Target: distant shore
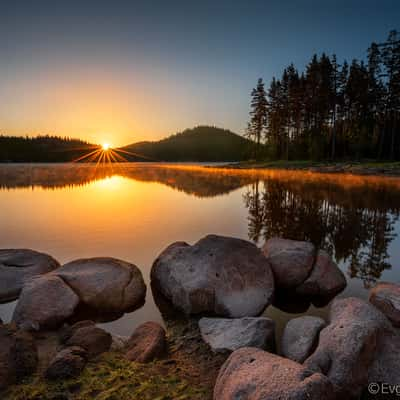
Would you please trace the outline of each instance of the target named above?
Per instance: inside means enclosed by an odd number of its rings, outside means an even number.
[[[299,170],[320,173],[345,173],[359,175],[400,176],[400,162],[327,162],[296,161],[261,161],[260,162],[252,161],[233,163],[227,164],[221,168],[246,170],[247,169],[268,169],[291,170]]]

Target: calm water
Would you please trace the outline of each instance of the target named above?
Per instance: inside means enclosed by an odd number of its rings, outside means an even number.
[[[114,164],[107,167],[82,164],[47,165],[0,165],[0,248],[30,248],[51,254],[62,263],[83,257],[108,256],[120,258],[136,264],[141,270],[148,285],[146,304],[140,309],[117,320],[104,325],[109,331],[122,335],[130,335],[137,324],[148,320],[163,321],[154,303],[149,283],[149,275],[153,260],[171,242],[182,240],[192,243],[209,233],[240,237],[262,245],[266,237],[277,236],[311,241],[317,246],[329,250],[347,277],[348,286],[340,296],[357,296],[366,298],[368,288],[379,280],[400,281],[400,179],[288,172],[232,171],[194,166],[143,164]],[[303,313],[326,316],[329,307],[318,308],[305,304],[286,312],[271,306],[264,313],[276,320],[279,334],[287,320]],[[16,302],[0,305],[0,316],[4,321],[10,318]]]

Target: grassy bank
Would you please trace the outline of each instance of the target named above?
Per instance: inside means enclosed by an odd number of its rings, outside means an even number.
[[[274,169],[297,170],[306,170],[314,172],[363,174],[374,175],[400,175],[400,162],[367,161],[355,162],[357,161],[347,162],[318,162],[306,160],[298,160],[292,161],[278,160],[276,161],[246,161],[227,165],[225,168],[238,169]]]
[[[168,350],[163,358],[146,364],[142,364],[129,361],[125,358],[123,352],[111,351],[103,354],[94,359],[89,361],[81,375],[75,378],[55,381],[44,380],[43,369],[39,368],[36,374],[25,379],[21,382],[8,388],[5,392],[0,393],[0,398],[6,400],[85,400],[89,399],[106,400],[211,400],[213,389],[218,372],[227,355],[214,355],[200,337],[197,319],[189,319],[179,318],[174,321],[170,320],[166,322]]]

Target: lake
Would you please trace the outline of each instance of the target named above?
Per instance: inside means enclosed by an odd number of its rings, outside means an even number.
[[[309,240],[332,255],[346,276],[348,285],[340,295],[367,298],[369,288],[380,280],[400,282],[400,179],[396,178],[313,173],[297,171],[284,171],[236,170],[190,165],[138,163],[123,163],[103,165],[85,164],[5,164],[0,167],[0,248],[29,248],[50,254],[62,263],[85,257],[111,256],[131,262],[141,269],[148,288],[145,305],[141,309],[125,315],[118,320],[101,324],[110,332],[126,336],[131,334],[138,324],[150,320],[163,322],[160,312],[155,304],[149,282],[150,269],[154,260],[165,247],[175,241],[185,241],[191,244],[210,233],[247,239],[261,246],[267,238],[275,236],[301,240]],[[287,321],[293,317],[305,314],[327,317],[329,305],[320,308],[307,304],[297,304],[295,308],[270,306],[264,313],[276,321],[278,336]],[[0,318],[9,321],[16,303],[0,304]]]

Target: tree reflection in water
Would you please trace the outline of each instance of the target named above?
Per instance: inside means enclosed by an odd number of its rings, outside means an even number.
[[[117,175],[140,181],[160,183],[190,195],[203,198],[216,197],[245,187],[244,204],[248,211],[248,237],[259,245],[268,237],[279,236],[294,239],[312,241],[317,247],[325,249],[334,256],[337,262],[345,262],[348,266],[348,277],[361,279],[367,288],[379,279],[383,271],[391,268],[389,262],[388,247],[397,235],[394,228],[400,212],[400,179],[379,177],[357,176],[338,174],[321,174],[298,171],[284,171],[240,170],[164,164],[142,163],[114,163],[99,165],[75,163],[76,164],[0,165],[0,189],[8,189],[24,187],[39,187],[52,190],[65,187],[86,185],[93,181]]]
[[[400,206],[400,192],[389,186],[370,185],[360,186],[343,185],[339,182],[303,180],[258,179],[250,185],[244,196],[244,201],[248,210],[248,230],[249,238],[257,243],[276,235],[297,240],[309,240],[319,248],[324,248],[335,257],[337,262],[345,262],[349,265],[347,274],[352,278],[362,279],[365,287],[369,287],[380,278],[383,271],[392,267],[388,262],[388,246],[396,236],[394,225],[399,218]]]

